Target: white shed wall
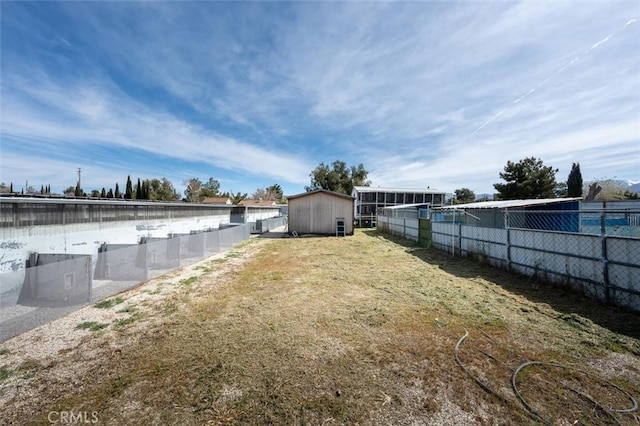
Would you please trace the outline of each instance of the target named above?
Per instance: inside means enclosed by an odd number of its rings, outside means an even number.
[[[336,229],[336,218],[341,217],[345,219],[346,231],[348,235],[353,235],[353,201],[345,198],[335,196],[330,194],[320,192],[305,196],[289,199],[289,231],[301,234],[312,234],[335,235]]]

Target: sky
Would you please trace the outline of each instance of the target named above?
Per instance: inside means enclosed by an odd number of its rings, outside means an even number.
[[[579,163],[584,180],[605,179],[640,180],[640,2],[634,1],[464,1],[285,2],[151,1],[0,1],[0,181],[19,190],[27,183],[37,189],[46,184],[56,193],[76,184],[80,167],[83,190],[123,187],[128,179],[168,178],[181,194],[190,178],[219,180],[222,191],[249,193],[278,183],[286,195],[300,194],[310,183],[310,173],[320,164],[342,160],[350,166],[364,165],[372,186],[437,189],[448,192],[467,187],[477,194],[492,193],[506,164],[532,156],[557,169],[556,181],[566,181],[573,163]]]

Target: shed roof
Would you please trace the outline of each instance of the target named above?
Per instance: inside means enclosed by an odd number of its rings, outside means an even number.
[[[230,204],[231,202],[229,197],[205,197],[201,202],[201,203],[208,204],[218,203],[225,204]]]
[[[409,193],[426,193],[443,194],[446,192],[437,189],[427,188],[406,188],[384,187],[355,186],[354,185],[354,190],[362,193],[371,192],[385,192],[402,193],[400,192]]]
[[[287,199],[290,200],[303,197],[308,196],[319,193],[323,193],[338,197],[347,199],[351,201],[355,200],[353,199],[355,198],[350,195],[344,194],[326,190],[322,189],[319,189],[308,192],[306,192],[290,196],[287,196]]]
[[[513,200],[489,201],[445,206],[437,208],[443,210],[466,209],[493,209],[526,207],[530,206],[563,203],[583,200],[581,197],[574,197],[570,198],[558,198],[536,199]]]
[[[238,202],[239,207],[240,206],[275,206],[276,202],[272,200],[252,199],[245,199]]]

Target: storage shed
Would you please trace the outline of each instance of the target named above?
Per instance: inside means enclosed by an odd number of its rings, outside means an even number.
[[[313,234],[330,235],[353,235],[354,213],[354,200],[352,196],[321,189],[288,197],[289,233],[293,235]]]

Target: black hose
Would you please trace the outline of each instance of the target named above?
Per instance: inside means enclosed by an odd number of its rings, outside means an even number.
[[[595,378],[615,388],[625,395],[631,400],[632,404],[631,408],[619,409],[608,409],[591,397],[573,388],[562,382],[559,382],[573,392],[588,400],[612,418],[619,424],[620,423],[611,412],[622,413],[631,413],[638,410],[638,401],[626,391],[610,381],[604,379],[588,372],[571,366],[560,364],[547,362],[533,361],[528,361],[517,367],[512,376],[512,387],[517,397],[529,411],[539,416],[524,398],[519,390],[517,383],[517,377],[524,368],[534,365],[549,366],[565,369],[570,369],[583,374],[591,378]]]
[[[551,426],[552,422],[537,412],[526,400],[521,393],[518,387],[517,379],[520,373],[527,367],[535,365],[544,366],[549,366],[557,368],[568,369],[581,373],[592,379],[596,379],[616,389],[626,396],[631,402],[631,407],[620,409],[607,408],[590,396],[551,376],[556,381],[566,388],[590,402],[599,409],[616,422],[616,424],[621,424],[613,413],[632,413],[638,411],[638,402],[631,394],[612,382],[589,372],[571,366],[549,362],[533,361],[527,361],[519,365],[515,370],[502,361],[490,354],[479,349],[475,349],[484,355],[512,371],[511,383],[514,393],[532,417],[542,422],[546,425]],[[460,359],[459,353],[461,345],[469,335],[469,332],[465,330],[465,334],[460,338],[455,346],[454,355],[457,363],[469,377],[471,377],[482,389],[510,405],[509,400],[492,389],[486,384],[474,375],[469,369],[465,367]],[[492,341],[494,340],[480,328],[480,332]]]

